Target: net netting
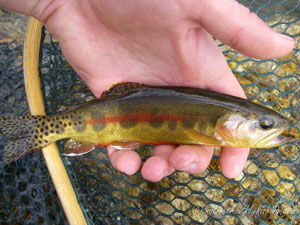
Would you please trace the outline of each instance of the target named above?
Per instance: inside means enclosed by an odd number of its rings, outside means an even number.
[[[5,166],[1,165],[0,170],[0,224],[10,224],[67,224],[66,219],[61,206],[59,200],[40,151],[32,153],[32,156]],[[0,47],[1,51],[0,56],[0,78],[1,82],[0,95],[0,109],[1,115],[6,114],[24,115],[29,113],[26,100],[23,76],[22,58],[23,42],[19,41],[12,41],[0,43]],[[0,136],[0,145],[4,138]]]
[[[231,68],[243,87],[249,99],[279,112],[289,118],[292,125],[288,132],[295,136],[295,141],[277,148],[267,149],[252,149],[244,170],[240,176],[233,180],[227,179],[221,173],[219,163],[219,149],[216,150],[208,169],[202,173],[191,175],[178,171],[156,183],[144,180],[139,173],[129,176],[115,170],[111,167],[105,148],[99,148],[81,157],[63,157],[63,159],[79,201],[89,224],[195,224],[199,223],[212,224],[300,224],[300,188],[299,145],[300,91],[299,87],[300,43],[299,1],[290,0],[266,1],[268,0],[250,1],[243,0],[242,3],[256,13],[275,30],[292,36],[296,42],[294,51],[285,58],[266,60],[256,60],[243,56],[225,45],[219,44]],[[44,163],[41,152],[36,152],[23,159],[1,168],[1,200],[0,219],[3,224],[63,224],[67,223]],[[72,69],[64,58],[57,43],[49,38],[42,42],[40,68],[47,113],[54,114],[65,109],[70,105],[91,100],[93,97],[89,90]],[[1,43],[1,70],[0,109],[2,113],[24,114],[28,112],[26,103],[22,77],[21,51],[20,42]],[[144,146],[137,150],[144,160],[152,154],[152,146]],[[59,146],[64,145],[60,141]]]

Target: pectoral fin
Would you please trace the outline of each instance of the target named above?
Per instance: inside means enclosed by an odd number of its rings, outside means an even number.
[[[202,134],[194,130],[186,130],[183,132],[187,135],[192,139],[198,142],[200,143],[198,144],[209,145],[213,145],[220,146],[221,144],[221,142],[217,140]]]
[[[93,150],[97,145],[96,143],[84,142],[77,141],[73,139],[70,139],[65,143],[64,150],[63,154],[67,156],[79,156],[87,153]]]

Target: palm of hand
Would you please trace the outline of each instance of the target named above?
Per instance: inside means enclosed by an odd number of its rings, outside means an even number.
[[[92,6],[80,7],[79,5],[65,23],[56,24],[48,20],[48,26],[57,36],[68,35],[61,43],[62,48],[67,58],[76,71],[80,74],[97,96],[110,84],[120,81],[135,81],[153,84],[164,84],[197,86],[219,90],[215,82],[227,75],[232,75],[223,56],[216,46],[215,42],[211,37],[199,24],[189,19],[179,4],[171,10],[168,6],[162,7],[158,2],[152,1],[146,6],[138,1],[133,3],[120,6],[122,2],[108,1],[103,4],[98,1],[92,1]],[[239,89],[232,94],[243,95],[234,78],[232,80]]]
[[[192,1],[173,1],[170,5],[155,1],[132,1],[124,3],[123,1],[98,1],[80,1],[58,5],[48,12],[49,16],[44,17],[45,23],[50,32],[59,40],[64,54],[72,66],[88,85],[96,96],[100,96],[101,92],[113,83],[121,81],[131,81],[156,85],[175,85],[201,87],[243,97],[244,93],[228,67],[225,60],[208,31],[241,51],[253,56],[261,54],[252,45],[252,49],[244,45],[243,41],[238,41],[237,35],[244,36],[238,30],[245,25],[233,28],[233,33],[222,30],[218,34],[218,29],[212,25],[210,20],[213,16],[209,16],[204,9],[209,9],[214,13],[218,12],[209,1],[203,1],[194,6]],[[205,146],[156,146],[153,155],[143,165],[142,174],[146,179],[157,181],[177,169],[192,173],[202,172],[209,165],[213,152],[213,148]],[[223,173],[229,177],[234,177],[241,171],[249,151],[248,149],[227,148],[222,150],[220,161]],[[112,148],[108,148],[109,155],[113,166],[117,169],[128,174],[134,174],[140,167],[140,159],[135,151],[119,151]],[[226,10],[233,10],[240,9],[243,16],[248,11],[232,0]],[[282,43],[282,49],[272,55],[282,55],[290,50],[286,43]],[[254,22],[260,25],[261,30],[265,29],[270,36],[275,34],[261,23],[256,21],[256,16]],[[272,53],[265,53],[260,57],[267,57]],[[272,48],[274,43],[267,47]],[[200,13],[197,9],[202,9]]]

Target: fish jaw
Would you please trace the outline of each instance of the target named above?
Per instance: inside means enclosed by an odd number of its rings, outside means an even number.
[[[277,136],[267,143],[264,144],[264,148],[270,148],[279,146],[285,144],[289,142],[291,142],[295,139],[293,137],[281,134]]]

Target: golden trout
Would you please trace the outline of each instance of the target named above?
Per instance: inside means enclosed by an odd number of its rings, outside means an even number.
[[[94,100],[69,111],[53,116],[30,116],[22,117],[4,116],[0,117],[0,132],[5,136],[7,141],[2,154],[3,163],[7,163],[20,158],[30,152],[46,146],[51,143],[61,139],[70,138],[75,141],[67,145],[66,153],[76,155],[85,153],[99,145],[107,146],[112,145],[120,149],[133,148],[141,144],[188,144],[259,148],[267,148],[277,146],[287,142],[290,139],[280,134],[289,126],[289,121],[279,114],[269,109],[244,99],[201,89],[184,87],[159,87],[133,83],[120,83],[105,91],[100,99]]]

